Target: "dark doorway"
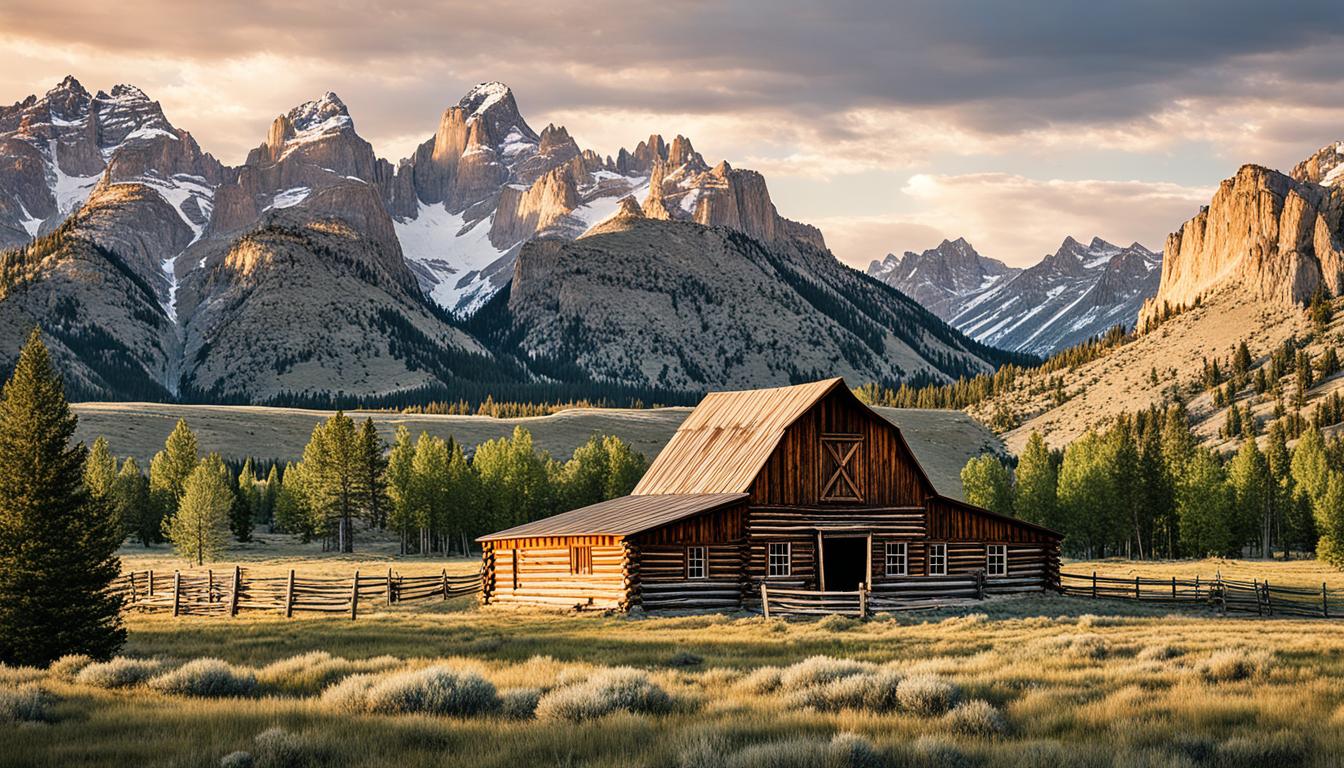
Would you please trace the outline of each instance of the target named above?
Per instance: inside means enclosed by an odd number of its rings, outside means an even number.
[[[826,591],[856,591],[867,578],[868,573],[866,537],[822,537],[824,582]]]

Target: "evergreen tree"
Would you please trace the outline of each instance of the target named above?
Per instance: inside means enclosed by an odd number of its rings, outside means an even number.
[[[551,505],[551,492],[546,468],[548,457],[535,451],[530,432],[521,427],[516,427],[511,437],[487,441],[478,446],[473,457],[473,464],[481,483],[483,501],[488,505],[488,517],[491,527],[496,530],[513,526],[545,516]]]
[[[1248,437],[1243,440],[1237,453],[1230,463],[1227,472],[1234,505],[1228,523],[1230,536],[1235,547],[1239,548],[1250,542],[1260,539],[1262,555],[1267,558],[1272,554],[1272,532],[1269,526],[1272,514],[1272,494],[1268,463],[1263,453],[1259,450],[1256,440]]]
[[[117,461],[104,437],[100,436],[94,440],[84,467],[84,483],[89,492],[94,498],[105,502],[110,499],[117,474]]]
[[[1286,557],[1291,557],[1294,546],[1303,551],[1312,551],[1315,547],[1314,523],[1311,518],[1309,507],[1305,509],[1296,502],[1296,488],[1291,471],[1291,455],[1287,446],[1287,433],[1282,423],[1275,421],[1270,428],[1265,451],[1271,486],[1271,512],[1267,524],[1270,531],[1277,531],[1277,537],[1283,545]]]
[[[1317,527],[1321,534],[1318,545],[1318,557],[1338,568],[1344,568],[1344,470],[1332,470],[1327,478],[1325,490],[1315,508],[1315,518]]]
[[[230,528],[233,535],[240,542],[250,541],[260,502],[260,495],[250,457],[245,462],[239,473],[235,489],[235,500],[230,513]]]
[[[305,480],[301,466],[289,462],[280,477],[279,486],[276,491],[276,498],[273,516],[274,524],[279,531],[296,535],[305,543],[311,540],[315,533],[314,518],[309,509],[304,491]]]
[[[417,442],[412,464],[410,516],[420,531],[420,551],[427,554],[435,548],[435,541],[440,540],[446,528],[450,485],[449,467],[451,454],[447,442],[441,438],[422,432]]]
[[[362,476],[362,483],[364,494],[363,504],[364,512],[371,524],[383,529],[387,526],[390,504],[387,477],[388,458],[385,453],[388,446],[378,434],[371,418],[366,418],[361,427],[357,438],[360,451],[359,458],[359,471]]]
[[[1329,468],[1323,436],[1319,429],[1312,428],[1305,431],[1294,449],[1290,466],[1293,480],[1300,492],[1304,493],[1314,506],[1324,494],[1326,490]]]
[[[275,506],[281,483],[278,464],[272,464],[271,466],[260,497],[259,520],[273,526]]]
[[[308,510],[315,518],[315,527],[335,539],[337,548],[341,552],[353,552],[354,522],[368,496],[365,475],[361,470],[364,454],[354,422],[340,410],[331,417],[315,427],[300,464],[303,480],[303,492]]]
[[[198,441],[184,419],[180,419],[166,440],[164,449],[151,458],[149,484],[152,503],[157,506],[157,515],[162,520],[169,520],[176,512],[185,488],[186,481],[200,461]]]
[[[1059,519],[1057,493],[1058,469],[1044,440],[1038,432],[1033,431],[1018,461],[1014,486],[1014,509],[1018,517],[1060,531],[1064,528],[1063,521]]]
[[[389,457],[386,473],[388,493],[391,502],[389,525],[400,534],[400,554],[407,554],[411,532],[415,529],[414,500],[414,478],[413,463],[415,455],[415,445],[412,441],[409,430],[402,424],[397,429]]]
[[[1146,551],[1149,556],[1156,556],[1155,548],[1158,542],[1166,542],[1167,556],[1172,557],[1170,542],[1174,539],[1177,526],[1172,480],[1167,473],[1166,462],[1162,452],[1161,431],[1161,419],[1158,411],[1154,410],[1145,422],[1139,440],[1137,497],[1147,526],[1146,534],[1148,541]]]
[[[1066,447],[1059,475],[1058,497],[1067,545],[1071,550],[1090,556],[1103,555],[1115,529],[1114,523],[1116,491],[1114,474],[1111,470],[1105,438],[1092,430]]]
[[[1227,554],[1233,547],[1232,533],[1228,525],[1229,509],[1232,503],[1231,493],[1226,481],[1223,468],[1213,453],[1200,448],[1194,454],[1177,486],[1177,507],[1182,548],[1188,553],[1199,556]]]
[[[113,504],[126,535],[136,537],[144,547],[161,539],[161,522],[150,499],[148,482],[133,457],[127,457],[117,475],[113,488]]]
[[[1115,510],[1113,515],[1117,525],[1115,533],[1117,540],[1125,540],[1126,555],[1132,556],[1136,553],[1141,560],[1145,556],[1144,543],[1152,526],[1150,517],[1151,511],[1145,507],[1139,494],[1139,457],[1131,418],[1123,414],[1107,435],[1107,457],[1110,461],[1116,492],[1114,499]]]
[[[20,352],[14,372],[4,386],[0,401],[0,662],[12,665],[44,665],[66,654],[83,653],[98,658],[109,658],[126,640],[119,613],[122,601],[108,590],[121,569],[115,552],[122,539],[122,526],[109,505],[92,497],[83,483],[87,448],[73,441],[77,421],[66,402],[63,385],[35,328]]]
[[[1011,473],[997,457],[989,454],[982,454],[970,459],[961,471],[960,476],[966,501],[996,513],[1011,516],[1013,496],[1012,479]]]
[[[466,457],[462,445],[450,440],[447,470],[447,493],[445,499],[445,525],[448,534],[456,534],[461,540],[461,548],[464,555],[470,555],[468,539],[475,535],[488,532],[481,527],[479,496],[479,484],[476,476]]]
[[[229,471],[217,454],[211,454],[204,460],[199,462],[187,479],[177,513],[165,521],[165,534],[179,555],[200,565],[216,558],[226,545],[229,532],[230,515],[235,501],[235,494]]]

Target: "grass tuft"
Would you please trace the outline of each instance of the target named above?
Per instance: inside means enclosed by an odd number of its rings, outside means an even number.
[[[51,719],[51,709],[55,702],[55,697],[37,682],[27,682],[14,687],[0,687],[0,723],[44,722]]]
[[[202,697],[227,697],[246,696],[252,694],[258,685],[255,672],[229,664],[221,659],[203,658],[191,661],[176,669],[152,678],[148,682],[149,687],[164,693]]]
[[[831,683],[836,680],[874,670],[874,665],[849,659],[839,659],[827,656],[813,656],[791,666],[782,671],[779,682],[780,688],[787,692],[801,691],[808,688]]]
[[[950,731],[962,735],[983,738],[992,738],[1005,734],[1008,729],[1008,724],[997,708],[984,700],[974,700],[961,703],[944,715],[943,720]]]
[[[304,695],[315,694],[335,682],[352,674],[389,671],[405,663],[393,656],[381,656],[370,659],[352,660],[338,657],[324,651],[313,651],[273,662],[257,670],[257,679],[260,686],[270,692]]]
[[[140,659],[125,657],[115,657],[108,661],[89,664],[80,670],[73,678],[76,683],[105,689],[124,688],[142,684],[165,669],[165,663],[159,659]]]
[[[1274,657],[1272,652],[1242,649],[1225,649],[1214,654],[1200,663],[1198,669],[1201,675],[1210,682],[1232,682],[1261,677],[1267,674],[1274,664]]]
[[[929,717],[942,715],[950,710],[960,698],[960,690],[956,685],[942,678],[927,674],[909,676],[899,682],[896,693],[896,697],[901,709],[912,714]]]
[[[78,673],[94,662],[93,658],[85,654],[71,654],[60,657],[48,667],[48,673],[59,680],[72,681]]]
[[[351,676],[325,691],[321,697],[324,702],[344,711],[386,714],[427,714],[457,716],[473,716],[499,711],[500,701],[495,686],[479,674],[440,666],[383,675],[365,674]]]
[[[500,713],[507,718],[517,720],[524,720],[534,718],[542,693],[538,688],[515,688],[500,692]]]
[[[220,768],[254,768],[255,761],[251,753],[239,750],[225,755],[220,761]]]
[[[596,673],[583,682],[559,688],[541,697],[535,713],[539,719],[578,722],[598,718],[616,711],[626,711],[643,714],[657,714],[669,711],[672,707],[671,697],[644,672],[636,669],[618,667]]]

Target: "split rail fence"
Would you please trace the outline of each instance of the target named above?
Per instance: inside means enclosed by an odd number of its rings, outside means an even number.
[[[880,583],[870,588],[865,585],[854,591],[826,591],[773,587],[762,581],[760,593],[762,609],[765,616],[847,615],[862,618],[874,613],[924,609],[971,604],[989,594],[983,574],[977,573],[946,576],[914,577]],[[1031,589],[1040,590],[1039,583]]]
[[[482,587],[480,574],[451,575],[445,570],[427,575],[401,575],[389,569],[386,574],[366,575],[357,571],[350,577],[301,577],[293,570],[282,576],[253,576],[237,565],[232,570],[178,571],[168,573],[146,570],[123,573],[113,584],[113,590],[122,596],[124,608],[152,611],[171,611],[172,615],[236,615],[242,611],[277,611],[290,618],[297,612],[341,613],[355,620],[361,610],[376,606],[478,594]]]
[[[1168,578],[1125,578],[1063,572],[1061,576],[1061,591],[1067,595],[1103,599],[1125,599],[1145,602],[1200,605],[1218,609],[1225,613],[1230,611],[1269,616],[1277,615],[1316,618],[1344,618],[1344,597],[1328,589],[1324,582],[1319,590],[1312,589],[1272,586],[1268,580],[1247,581],[1224,579],[1219,573],[1213,580]]]

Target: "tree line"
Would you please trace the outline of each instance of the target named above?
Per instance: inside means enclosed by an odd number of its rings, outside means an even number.
[[[147,545],[168,541],[181,556],[201,563],[217,557],[231,538],[247,542],[257,525],[295,535],[303,541],[321,540],[324,549],[353,552],[358,531],[390,530],[399,537],[401,553],[468,553],[476,536],[631,492],[648,465],[644,458],[618,437],[594,435],[563,462],[536,448],[530,432],[518,426],[510,437],[483,442],[469,456],[463,444],[422,432],[416,438],[402,425],[390,446],[378,433],[371,418],[358,423],[340,411],[315,426],[298,462],[271,465],[265,478],[259,477],[250,458],[235,470],[216,453],[202,455],[197,435],[180,419],[144,474],[132,456],[119,463],[103,437],[95,440],[84,469],[84,483],[90,494],[114,511],[124,535]]]
[[[968,502],[1049,527],[1064,534],[1064,552],[1083,557],[1123,556],[1141,558],[1252,554],[1270,558],[1274,552],[1311,554],[1344,568],[1344,441],[1338,435],[1327,441],[1318,427],[1308,426],[1290,450],[1287,426],[1277,421],[1271,425],[1263,449],[1255,438],[1246,435],[1230,458],[1198,444],[1183,406],[1174,405],[1164,410],[1155,408],[1120,417],[1105,430],[1091,430],[1062,449],[1052,448],[1034,431],[1016,462],[987,454],[971,459],[960,473]]]

